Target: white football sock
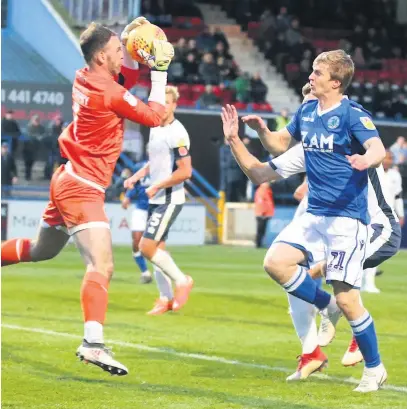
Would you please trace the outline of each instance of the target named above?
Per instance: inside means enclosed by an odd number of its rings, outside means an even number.
[[[363,287],[372,288],[376,287],[375,282],[376,273],[377,269],[376,267],[372,268],[368,268],[363,271],[363,276],[364,282]]]
[[[308,303],[288,293],[287,295],[290,306],[290,312],[295,329],[302,344],[302,353],[307,354],[312,353],[318,346],[318,332],[316,322],[316,316],[317,310],[314,305]]]
[[[163,272],[166,275],[172,280],[174,281],[176,285],[181,285],[186,283],[187,279],[185,275],[178,267],[168,252],[165,251],[158,248],[155,253],[151,260],[154,264],[158,266]]]
[[[103,334],[103,325],[100,323],[96,321],[87,321],[84,325],[84,338],[87,342],[92,343],[104,343]]]
[[[171,282],[170,278],[166,276],[158,266],[154,266],[154,273],[156,281],[156,284],[160,294],[160,298],[167,298],[168,300],[172,300],[173,298],[172,282]]]

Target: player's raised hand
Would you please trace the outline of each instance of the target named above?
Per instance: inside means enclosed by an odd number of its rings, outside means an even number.
[[[370,165],[365,155],[353,154],[355,155],[348,156],[350,155],[346,155],[346,157],[352,167],[353,168],[362,171],[367,169],[371,166]]]
[[[243,117],[242,116],[242,121],[248,125],[249,127],[257,132],[259,132],[265,129],[267,129],[267,125],[265,123],[259,116],[255,115],[248,115]]]
[[[223,130],[226,140],[230,141],[232,139],[236,137],[238,138],[238,117],[237,113],[236,108],[232,105],[227,104],[222,110],[221,116],[223,125]]]
[[[133,29],[141,25],[146,24],[150,24],[150,23],[145,17],[141,16],[135,19],[124,28],[121,34],[121,40],[124,45],[126,45],[129,34]]]
[[[168,68],[174,55],[174,49],[171,43],[165,40],[158,40],[153,40],[153,45],[152,54],[140,49],[137,52],[144,61],[146,65],[159,71],[167,71]]]

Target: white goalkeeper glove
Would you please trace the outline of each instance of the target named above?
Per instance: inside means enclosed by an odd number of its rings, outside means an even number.
[[[121,34],[121,40],[124,45],[126,45],[129,34],[132,30],[144,24],[150,24],[150,23],[145,17],[141,16],[135,19],[124,28]]]
[[[174,55],[174,49],[171,43],[167,41],[163,40],[153,40],[152,55],[143,50],[139,50],[137,51],[139,55],[149,67],[158,71],[167,71],[168,68]]]

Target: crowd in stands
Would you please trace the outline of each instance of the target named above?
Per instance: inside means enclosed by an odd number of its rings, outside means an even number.
[[[356,69],[354,81],[348,91],[350,97],[363,105],[377,116],[407,120],[407,27],[396,23],[396,0],[373,0],[367,1],[337,0],[332,1],[318,0],[304,0],[300,2],[281,0],[270,3],[264,0],[242,0],[238,2],[231,0],[223,0],[222,5],[228,13],[239,21],[243,28],[247,29],[267,58],[296,90],[299,94],[312,69],[312,63],[316,55],[325,50],[340,48],[352,55]]]
[[[11,185],[16,183],[18,177],[30,181],[32,178],[32,172],[33,166],[36,161],[44,162],[43,179],[50,180],[52,176],[55,166],[65,162],[60,155],[58,144],[58,138],[65,126],[62,117],[58,116],[48,123],[42,123],[38,115],[33,115],[30,120],[25,129],[21,129],[18,123],[14,118],[12,110],[7,110],[1,122],[2,146],[2,185]],[[16,158],[20,152],[24,163],[24,178],[17,174]]]
[[[216,27],[212,32],[206,27],[197,38],[186,39],[182,36],[175,45],[175,55],[168,71],[169,82],[179,85],[185,83],[190,85],[201,84],[206,85],[196,100],[198,107],[205,108],[236,101],[246,104],[251,102],[259,104],[266,103],[267,87],[258,73],[251,75],[240,70],[235,63],[232,56],[229,52],[229,45],[227,39],[220,29]]]
[[[266,85],[258,73],[251,75],[240,70],[230,53],[228,40],[219,27],[210,28],[204,24],[200,10],[193,2],[186,2],[182,0],[171,1],[161,0],[143,0],[142,5],[142,12],[151,22],[178,30],[175,33],[169,29],[165,30],[169,39],[174,42],[175,55],[168,71],[168,78],[169,82],[177,85],[186,83],[189,87],[181,88],[181,99],[178,105],[195,106],[199,108],[211,108],[227,103],[236,102],[240,103],[242,109],[251,103],[259,105],[262,110],[271,111],[271,107],[267,104],[266,97],[268,90]],[[184,9],[184,5],[188,5],[188,13]],[[195,28],[195,32],[188,32],[190,28]],[[175,17],[180,14],[186,17]]]

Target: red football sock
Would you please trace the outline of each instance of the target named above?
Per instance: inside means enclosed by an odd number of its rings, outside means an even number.
[[[86,321],[96,321],[102,324],[104,323],[108,304],[108,291],[109,281],[107,277],[97,272],[87,272],[84,278],[81,289],[81,304],[85,323]]]
[[[5,266],[19,263],[20,262],[26,262],[31,261],[30,251],[31,245],[31,240],[29,239],[19,238],[21,239],[14,239],[8,240],[2,243],[1,250],[1,266]]]

